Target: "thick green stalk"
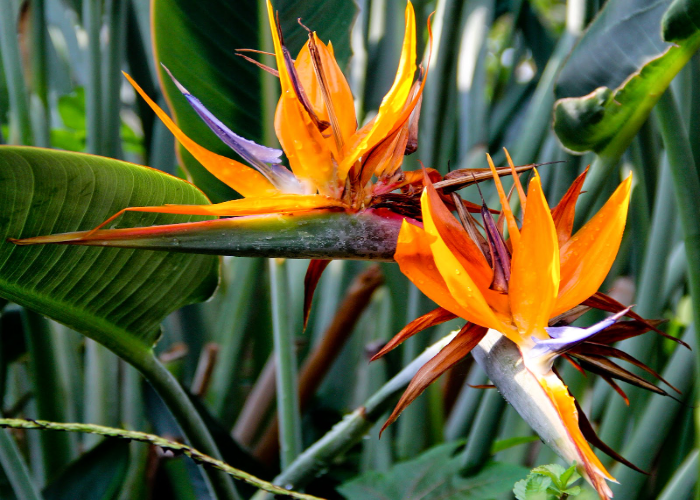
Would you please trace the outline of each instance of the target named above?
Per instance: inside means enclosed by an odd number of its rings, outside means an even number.
[[[192,447],[218,460],[223,459],[214,440],[201,417],[192,403],[188,395],[177,380],[158,360],[152,352],[141,348],[122,348],[118,354],[142,373],[155,389],[170,410],[189,441]],[[230,477],[224,473],[207,468],[205,477],[216,499],[239,500],[240,498]]]
[[[254,296],[253,291],[256,285],[256,280],[262,269],[262,259],[237,258],[224,261],[224,269],[230,271],[222,301],[219,305],[219,312],[215,328],[216,341],[220,347],[217,357],[220,361],[215,364],[212,374],[212,382],[205,398],[213,412],[227,428],[233,427],[233,420],[237,411],[236,407],[238,372],[242,359],[241,350]]]
[[[97,342],[87,338],[85,342],[84,415],[84,421],[99,425],[116,426],[119,422],[119,393],[113,389],[119,384],[119,360],[113,352]],[[102,439],[96,435],[88,435],[83,439],[87,447],[91,447]],[[54,419],[49,420],[66,421],[65,419]]]
[[[636,296],[637,305],[634,310],[644,317],[653,318],[660,317],[666,300],[659,300],[659,284],[663,283],[667,259],[673,246],[674,225],[670,222],[676,219],[676,210],[671,179],[668,170],[668,166],[665,161],[659,174],[650,234],[648,241]],[[615,449],[623,442],[630,409],[616,393],[610,393],[611,399],[603,421],[600,434],[603,441]],[[655,343],[647,336],[627,340],[622,343],[622,349],[644,363],[649,362]],[[627,392],[633,409],[641,390],[631,386]]]
[[[120,115],[121,106],[120,91],[123,79],[121,73],[126,44],[127,6],[130,2],[129,0],[110,0],[107,4],[109,35],[109,43],[106,47],[106,54],[104,71],[103,128],[102,134],[103,138],[102,151],[104,155],[114,158],[122,157],[120,133],[121,120]]]
[[[32,109],[35,118],[33,122],[35,134],[35,145],[43,147],[50,146],[49,128],[50,124],[50,111],[48,94],[47,36],[48,32],[46,21],[45,0],[32,0],[30,7],[31,66],[32,84],[33,94],[39,99],[32,101]]]
[[[475,420],[467,439],[467,445],[462,456],[461,474],[468,476],[477,472],[488,460],[493,443],[496,439],[500,422],[506,406],[506,402],[502,395],[496,390],[489,390],[482,400]]]
[[[678,469],[661,493],[657,500],[675,500],[683,498],[691,498],[693,494],[693,490],[697,487],[698,473],[698,450],[696,449],[690,453],[686,459]]]
[[[35,312],[23,308],[22,318],[33,376],[32,383],[34,397],[36,401],[38,418],[60,421],[66,421],[70,420],[67,382],[63,377],[58,365],[60,352],[55,342],[54,333],[50,331],[47,319]],[[70,435],[59,433],[46,433],[41,436],[42,452],[42,457],[47,478],[52,478],[77,455],[76,443],[71,443]]]
[[[136,430],[145,428],[146,418],[142,388],[143,377],[134,367],[122,362],[121,370],[122,374],[121,381],[121,423],[126,429]],[[132,442],[129,446],[129,462],[124,481],[119,493],[117,500],[138,500],[146,498],[147,468],[146,463],[148,459],[148,447],[144,443]]]
[[[388,341],[394,332],[391,327],[393,310],[391,297],[385,287],[374,293],[372,308],[369,314],[365,314],[359,327],[359,332],[364,332],[363,343],[368,346],[372,342],[380,343]],[[383,472],[388,471],[393,462],[392,441],[388,439],[379,440],[369,439],[363,441],[360,462],[360,472],[374,471]],[[387,380],[387,371],[386,360],[381,359],[366,366],[358,367],[358,389],[354,406],[358,406],[369,397],[380,389]],[[381,420],[372,428],[371,434],[378,435],[381,427]]]
[[[669,298],[674,291],[682,290],[687,280],[687,268],[686,261],[685,246],[683,242],[678,242],[669,257],[666,269],[662,297]]]
[[[426,445],[428,426],[428,399],[427,394],[416,399],[403,413],[397,424],[396,454],[398,460],[405,460],[415,457]],[[425,332],[421,335],[416,335],[406,340],[402,345],[402,365],[405,366],[415,359],[426,346],[429,339],[428,332]],[[413,284],[409,284],[408,303],[406,309],[406,324],[421,315],[421,299],[422,293]]]
[[[87,35],[86,71],[87,79],[85,87],[86,125],[87,136],[86,143],[87,152],[93,154],[102,154],[102,132],[103,128],[102,113],[102,89],[101,52],[100,33],[102,25],[102,0],[84,0],[82,5],[83,25]]]
[[[421,112],[421,138],[420,153],[422,161],[428,166],[443,169],[447,166],[440,161],[445,157],[444,152],[448,150],[443,143],[448,140],[450,134],[444,132],[451,129],[445,126],[444,120],[453,114],[448,112],[451,96],[455,95],[454,100],[456,105],[455,72],[454,62],[459,40],[461,24],[461,11],[463,2],[455,0],[439,0],[436,4],[436,13],[433,18],[433,42],[430,72],[427,77]]]
[[[648,470],[667,438],[668,433],[673,430],[673,424],[678,413],[685,409],[682,405],[667,398],[654,395],[650,400],[626,447],[621,454],[642,469]],[[685,394],[692,392],[693,379],[687,375],[693,372],[693,354],[684,348],[678,347],[669,361],[662,375],[668,382]],[[642,492],[648,476],[639,473],[619,463],[613,474],[620,483],[611,485],[614,493],[621,498],[636,498]],[[686,331],[683,338],[697,352],[696,332],[691,324]]]
[[[274,345],[274,352],[276,367],[277,410],[280,434],[280,455],[282,468],[288,467],[302,451],[301,438],[301,422],[298,392],[298,378],[296,357],[293,333],[290,328],[289,323],[287,301],[288,290],[285,263],[283,259],[269,259],[272,316]]]
[[[483,399],[484,391],[475,389],[471,386],[483,385],[488,383],[488,378],[480,367],[474,364],[471,369],[451,412],[444,428],[444,434],[445,440],[449,442],[466,437],[479,409],[481,400]]]
[[[15,15],[16,11],[13,0],[0,0],[0,25],[0,51],[2,51],[2,60],[4,72],[6,78],[10,104],[10,136],[8,142],[12,144],[33,145],[34,143],[31,122],[28,91],[25,84],[18,43],[17,20]]]
[[[385,384],[360,407],[353,412],[347,415],[324,436],[314,444],[305,450],[290,466],[286,468],[274,479],[273,484],[281,485],[288,489],[301,488],[317,475],[320,471],[326,469],[333,460],[347,451],[362,439],[370,430],[382,415],[386,413],[395,403],[412,378],[420,368],[454,338],[455,333],[447,336],[430,346],[418,357]],[[264,492],[258,492],[252,500],[261,500],[269,498]]]
[[[485,99],[487,47],[489,33],[493,20],[495,5],[494,0],[478,0],[471,2],[467,2],[464,7],[463,18],[464,25],[461,37],[461,44],[458,56],[457,79],[457,86],[460,112],[458,119],[458,155],[460,159],[464,158],[476,147],[482,147],[488,143],[488,124],[489,102]]]
[[[18,447],[11,435],[9,430],[5,429],[0,429],[0,463],[9,481],[13,491],[18,500],[42,500],[42,496],[35,486],[33,482],[26,464]]]
[[[522,165],[535,161],[538,151],[551,127],[552,117],[551,112],[554,102],[553,86],[557,75],[577,39],[576,35],[566,31],[558,41],[555,50],[545,68],[529,104],[528,112],[521,128],[521,133],[516,144],[512,149],[512,159],[516,165]]]
[[[688,271],[688,280],[692,303],[693,315],[696,325],[700,320],[700,226],[697,222],[697,217],[700,212],[700,180],[691,149],[686,129],[682,121],[676,102],[670,89],[661,96],[656,108],[656,112],[662,135],[667,152],[678,206],[686,252]],[[696,351],[696,384],[700,379],[700,352]],[[696,413],[696,439],[700,439],[700,413]],[[695,494],[700,499],[700,491]]]

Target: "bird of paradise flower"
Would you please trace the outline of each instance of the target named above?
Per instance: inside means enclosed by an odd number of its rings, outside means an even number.
[[[340,253],[342,257],[391,259],[402,216],[420,217],[416,195],[424,184],[422,171],[402,171],[403,157],[416,151],[418,124],[423,90],[428,69],[416,66],[416,30],[413,6],[408,1],[405,12],[405,31],[399,65],[393,85],[385,96],[375,117],[358,129],[352,92],[335,59],[332,44],[325,45],[311,30],[307,42],[294,60],[285,45],[281,28],[269,1],[267,7],[273,39],[277,69],[272,69],[241,55],[279,78],[282,92],[275,113],[274,128],[284,151],[259,145],[236,134],[227,127],[165,69],[191,106],[214,133],[251,166],[207,150],[185,134],[175,123],[140,87],[128,74],[124,75],[182,145],[212,174],[239,193],[243,198],[210,205],[170,205],[124,208],[92,230],[11,240],[20,245],[53,243],[118,246],[212,253],[211,234],[223,228],[232,230],[232,239],[263,221],[243,216],[290,216],[317,214],[329,218],[334,211],[352,214],[360,235],[355,240],[371,240],[370,250],[352,248]],[[129,229],[101,230],[125,212],[147,212],[228,217],[215,221]],[[305,318],[308,314],[313,289],[333,254],[315,260],[313,255],[294,255],[312,258],[306,281]],[[453,176],[448,184],[463,185],[472,181]],[[291,170],[280,163],[283,152],[287,157]],[[180,244],[181,240],[195,242],[196,248]],[[434,181],[441,178],[436,171],[429,170]],[[480,207],[467,203],[468,210],[478,211]]]
[[[206,150],[184,134],[163,110],[149,98],[129,75],[124,75],[184,147],[216,177],[242,195],[241,199],[210,205],[171,205],[151,207],[130,207],[123,210],[196,215],[235,216],[274,213],[297,213],[312,210],[343,208],[359,209],[370,205],[372,197],[423,181],[421,172],[405,173],[400,170],[404,154],[415,152],[417,127],[425,73],[421,68],[416,80],[416,31],[413,7],[409,1],[405,13],[406,27],[398,69],[393,85],[384,98],[375,117],[365,125],[358,128],[351,90],[335,59],[332,44],[325,45],[314,32],[309,31],[309,39],[294,60],[285,45],[281,28],[269,1],[267,5],[275,52],[276,70],[259,65],[277,76],[281,86],[281,95],[275,112],[274,127],[283,150],[259,145],[236,134],[220,121],[165,68],[176,85],[200,117],[220,139],[235,151],[249,166]],[[291,170],[281,165],[283,152],[288,160]],[[369,183],[374,175],[377,182]]]
[[[460,224],[445,205],[428,178],[421,198],[423,228],[404,220],[399,236],[395,258],[404,274],[440,307],[413,321],[393,338],[373,359],[379,358],[416,333],[430,326],[460,317],[469,321],[445,348],[418,371],[383,428],[387,427],[424,389],[471,351],[503,395],[549,446],[568,462],[576,462],[581,473],[594,487],[603,500],[613,495],[605,480],[615,481],[593,452],[587,441],[636,470],[640,470],[601,442],[553,366],[553,361],[560,356],[567,358],[578,369],[599,373],[626,399],[625,395],[613,379],[620,379],[661,394],[666,392],[611,361],[608,357],[626,360],[662,380],[656,372],[609,344],[656,328],[657,322],[646,321],[609,297],[597,292],[613,263],[620,245],[628,208],[632,178],[627,177],[593,218],[572,236],[575,206],[586,172],[575,181],[558,206],[551,211],[543,194],[539,176],[536,170],[526,195],[517,174],[513,173],[523,212],[522,226],[518,227],[498,175],[494,176],[509,236],[508,241],[484,203],[482,210],[484,234],[477,230],[475,218],[460,209]],[[613,316],[587,329],[567,326],[591,307],[616,312]],[[633,316],[634,320],[615,324],[624,315]],[[489,165],[495,175],[495,168],[489,156]]]

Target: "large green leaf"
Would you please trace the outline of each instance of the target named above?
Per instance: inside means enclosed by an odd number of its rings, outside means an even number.
[[[165,64],[185,87],[202,101],[204,105],[236,133],[260,143],[265,142],[265,130],[269,141],[277,90],[266,92],[265,87],[277,89],[278,84],[260,69],[236,55],[235,48],[270,49],[271,41],[264,1],[241,1],[211,0],[204,2],[193,0],[154,0],[152,6],[153,46],[161,84],[174,118],[183,131],[206,148],[226,156],[235,157],[234,153],[213,134],[195,113],[161,68],[160,63]],[[306,39],[306,33],[297,22],[298,17],[311,29],[316,30],[323,41],[331,40],[342,67],[350,56],[350,27],[358,9],[352,0],[315,0],[302,3],[286,0],[273,3],[279,11],[285,40],[294,56]],[[180,146],[178,151],[192,179],[215,202],[235,198],[234,192],[212,176]]]
[[[204,300],[212,294],[217,284],[218,261],[216,257],[108,248],[67,247],[54,245],[18,246],[6,240],[67,231],[91,229],[122,208],[131,205],[158,205],[166,203],[207,203],[205,196],[191,184],[158,171],[115,160],[82,154],[21,147],[0,147],[0,296],[30,308],[64,323],[119,352],[125,344],[149,349],[160,336],[160,322],[167,314],[186,304]],[[151,225],[204,219],[199,217],[146,214],[131,214],[118,221],[118,225]]]
[[[469,477],[461,477],[459,473],[461,466],[461,455],[454,455],[461,443],[449,443],[432,448],[415,459],[397,465],[385,473],[371,471],[341,485],[338,489],[348,500],[378,500],[390,498],[407,500],[434,499],[439,498],[445,500],[476,500],[499,497],[509,492],[516,481],[527,475],[528,469],[515,465],[503,463],[492,463],[487,465],[476,475]]]
[[[565,147],[581,152],[591,150],[612,156],[621,153],[646,119],[651,109],[677,73],[700,46],[700,2],[695,0],[610,0],[590,27],[571,55],[559,76],[555,89],[558,100],[555,107],[555,130]]]
[[[127,442],[115,440],[105,440],[70,464],[64,471],[45,488],[42,495],[45,500],[69,500],[79,498],[90,498],[96,500],[109,500],[115,498],[124,480],[129,459],[129,447]]]

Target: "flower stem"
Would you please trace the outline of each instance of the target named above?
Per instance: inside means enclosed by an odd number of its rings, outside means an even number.
[[[376,393],[366,400],[365,404],[346,416],[324,436],[314,444],[308,448],[291,464],[287,467],[274,479],[273,484],[280,485],[288,489],[303,487],[332,461],[336,457],[344,453],[362,439],[378,420],[384,414],[393,406],[410,381],[419,369],[453,339],[456,333],[451,333],[429,347],[418,357],[385,384]],[[252,500],[262,500],[270,497],[264,492],[258,492]]]
[[[7,429],[0,429],[0,464],[9,482],[16,497],[20,500],[41,500],[42,497],[34,485],[26,464],[14,440]]]
[[[102,115],[101,84],[102,80],[100,31],[102,26],[102,0],[84,0],[83,5],[83,23],[87,36],[86,73],[88,77],[85,87],[86,110],[87,152],[93,154],[102,154]]]
[[[661,97],[657,105],[656,111],[664,143],[667,153],[675,190],[685,245],[689,278],[688,280],[692,303],[693,315],[696,326],[700,320],[700,227],[697,223],[697,216],[700,212],[700,181],[691,149],[686,128],[681,117],[670,87]],[[697,368],[700,364],[700,352],[696,350],[696,384],[700,378],[700,372]],[[696,419],[696,429],[700,429],[700,420]],[[700,433],[696,432],[696,439],[700,439]],[[700,497],[700,489],[696,495],[696,498]]]
[[[487,463],[493,443],[496,440],[500,422],[506,408],[506,402],[502,395],[496,390],[489,390],[483,398],[474,423],[471,428],[467,441],[467,445],[462,455],[461,474],[468,476],[474,474]]]
[[[276,366],[277,409],[280,434],[280,449],[281,465],[283,469],[290,465],[301,452],[301,422],[298,392],[297,369],[296,357],[293,338],[289,323],[287,301],[288,288],[287,283],[285,262],[281,259],[270,259],[269,264],[275,361]]]
[[[0,11],[4,12],[0,17],[0,50],[2,54],[2,61],[7,82],[10,110],[10,132],[9,143],[28,145],[34,144],[29,107],[29,98],[23,75],[19,50],[16,22],[16,10],[12,1],[8,0],[0,0]]]
[[[190,400],[187,394],[174,376],[162,365],[151,351],[133,352],[128,356],[124,356],[120,351],[119,355],[137,368],[146,378],[156,390],[168,407],[190,442],[191,446],[216,459],[223,460],[215,442],[199,414]],[[230,477],[222,472],[205,468],[206,476],[216,497],[220,499],[239,500],[240,498]]]

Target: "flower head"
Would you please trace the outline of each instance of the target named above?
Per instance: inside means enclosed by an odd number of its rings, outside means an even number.
[[[236,134],[220,121],[165,68],[177,87],[200,117],[220,139],[235,151],[248,165],[207,150],[185,135],[173,121],[147,96],[133,79],[126,77],[186,149],[211,173],[242,195],[244,199],[203,206],[132,207],[127,210],[204,215],[234,216],[284,212],[293,213],[319,209],[361,209],[371,204],[375,196],[422,181],[422,174],[401,172],[403,156],[415,150],[417,126],[425,73],[421,67],[416,80],[416,31],[413,7],[409,1],[405,11],[406,26],[400,61],[393,85],[385,96],[375,117],[358,129],[351,90],[335,59],[332,44],[325,44],[310,30],[308,40],[294,60],[285,45],[281,28],[269,1],[267,5],[275,52],[277,70],[257,64],[279,77],[281,92],[274,119],[275,130],[283,150],[261,146]],[[281,164],[284,152],[291,170]]]
[[[551,210],[544,196],[539,176],[535,170],[526,195],[515,171],[514,178],[523,211],[522,226],[518,226],[499,178],[489,157],[502,207],[501,218],[496,222],[486,206],[482,206],[483,234],[478,230],[476,221],[465,211],[460,211],[461,224],[445,205],[428,179],[421,198],[423,227],[403,221],[395,256],[403,273],[441,307],[408,325],[377,356],[381,356],[418,331],[456,317],[469,321],[450,343],[417,374],[390,418],[387,425],[430,383],[462,357],[474,349],[477,359],[502,393],[550,446],[567,460],[577,462],[582,473],[605,499],[612,494],[604,480],[613,480],[588,445],[587,439],[618,459],[625,460],[600,443],[566,387],[552,367],[554,358],[564,355],[580,369],[587,368],[604,376],[623,395],[611,378],[618,378],[666,393],[613,363],[606,357],[620,357],[641,366],[637,361],[606,344],[621,339],[615,324],[623,315],[633,315],[637,322],[620,323],[631,337],[656,327],[597,291],[614,261],[622,238],[630,196],[631,175],[620,185],[597,214],[572,236],[574,209],[586,172],[576,180],[557,207]],[[617,312],[614,316],[588,329],[567,326],[591,306]],[[510,238],[504,239],[503,220]]]

